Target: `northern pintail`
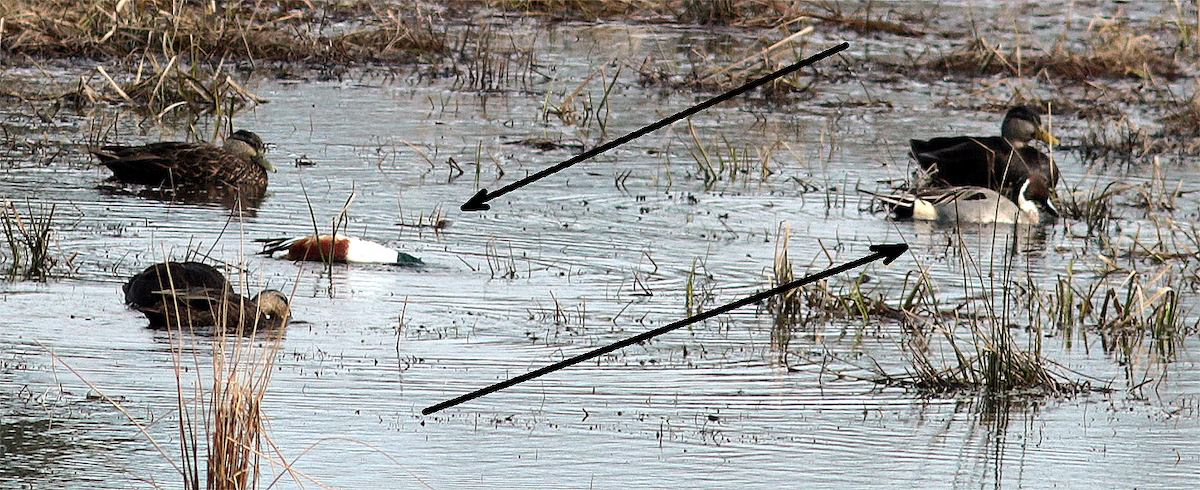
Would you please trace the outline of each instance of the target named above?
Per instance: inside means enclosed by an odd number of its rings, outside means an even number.
[[[1016,202],[990,188],[978,186],[960,186],[928,189],[914,193],[880,194],[864,190],[859,190],[888,204],[897,218],[935,221],[943,224],[972,223],[1036,224],[1059,215],[1049,199],[1049,188],[1039,175],[1022,182]]]

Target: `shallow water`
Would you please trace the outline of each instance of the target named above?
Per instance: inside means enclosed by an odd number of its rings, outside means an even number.
[[[366,76],[353,81],[259,81],[252,88],[270,101],[234,121],[275,145],[268,156],[280,170],[253,216],[235,216],[219,205],[164,202],[108,191],[82,149],[84,118],[65,115],[51,135],[76,145],[49,164],[28,152],[5,153],[0,192],[19,206],[56,204],[56,252],[70,259],[71,277],[46,283],[4,282],[0,305],[0,392],[3,483],[34,487],[117,488],[179,485],[176,471],[127,417],[94,394],[112,396],[177,460],[177,393],[170,335],[145,329],[145,319],[120,304],[120,283],[151,263],[193,251],[247,270],[232,281],[254,292],[268,286],[292,292],[296,322],[286,330],[265,403],[270,440],[301,475],[279,477],[280,487],[410,488],[927,487],[1181,488],[1200,478],[1200,381],[1195,334],[1186,337],[1171,363],[1142,351],[1124,365],[1102,349],[1098,335],[1050,331],[1042,340],[1044,353],[1063,367],[1113,385],[1115,392],[1058,399],[927,398],[860,379],[875,363],[893,375],[910,368],[901,346],[903,328],[894,321],[833,320],[795,328],[786,347],[772,341],[770,315],[749,307],[429,416],[421,408],[685,317],[689,281],[709,309],[769,287],[780,223],[791,226],[789,253],[799,275],[860,258],[871,244],[905,241],[914,248],[890,266],[868,265],[868,284],[896,302],[910,272],[927,267],[948,306],[991,291],[1010,230],[981,227],[961,231],[886,220],[866,211],[855,187],[908,176],[905,141],[917,135],[994,133],[1000,117],[930,103],[964,88],[962,81],[825,80],[811,99],[783,107],[736,100],[692,118],[709,157],[747,152],[753,171],[706,186],[699,176],[692,133],[683,122],[495,200],[491,212],[463,213],[457,207],[481,186],[493,190],[574,155],[571,149],[544,151],[511,142],[535,137],[595,145],[696,103],[695,96],[642,87],[626,66],[608,100],[606,135],[543,116],[543,101],[558,104],[595,70],[606,70],[582,92],[597,106],[618,62],[722,37],[705,31],[614,26],[559,26],[555,34],[540,33],[537,55],[546,75],[519,90],[483,96],[443,80]],[[426,267],[336,266],[331,270],[256,256],[255,238],[309,234],[315,225],[324,232],[351,195],[348,231],[420,256]],[[1048,288],[1071,267],[1096,266],[1097,244],[1071,236],[1075,224],[1064,222],[1022,236],[1018,278]],[[1056,153],[1066,181],[1145,182],[1146,169],[1088,168],[1073,153]],[[211,338],[183,336],[186,377],[209,372]],[[1194,162],[1165,162],[1165,179],[1189,191],[1200,188]],[[948,243],[961,239],[980,269],[966,276]],[[851,58],[860,57],[901,48],[852,38]],[[403,227],[433,213],[453,221],[444,231]],[[1183,195],[1176,220],[1195,221],[1197,193]],[[1123,234],[1154,225],[1126,207]],[[1181,285],[1187,325],[1196,322],[1195,292]],[[1054,120],[1060,139],[1082,131],[1077,122]],[[1127,392],[1126,367],[1152,382]],[[126,122],[116,139],[151,141]],[[812,42],[821,48],[843,40],[826,31]],[[767,147],[775,174],[757,175]],[[850,283],[858,271],[829,280],[836,291]],[[1027,327],[1029,313],[1016,311],[1009,321]],[[266,482],[282,474],[278,463],[263,473]],[[10,107],[9,120],[35,125]],[[466,173],[451,178],[451,157]]]

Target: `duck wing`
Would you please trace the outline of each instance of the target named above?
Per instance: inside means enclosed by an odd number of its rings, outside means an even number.
[[[208,144],[198,144],[178,142],[162,142],[139,146],[107,146],[92,152],[107,167],[113,172],[113,179],[122,182],[145,185],[174,187],[179,186],[197,186],[234,185],[246,183],[265,183],[267,178],[265,169],[253,162],[230,153],[224,149]]]
[[[996,189],[1000,187],[1007,163],[1011,159],[1012,149],[1011,145],[1001,137],[951,137],[947,138],[936,138],[927,141],[913,140],[911,144],[914,156],[922,168],[930,173],[935,184],[949,186],[978,186]],[[1007,172],[1011,173],[1015,170],[1010,168]]]
[[[198,288],[232,291],[232,287],[221,273],[213,267],[200,262],[167,262],[153,265],[130,278],[122,288],[125,295],[125,302],[132,307],[151,307],[162,301],[163,297],[160,292],[166,290],[184,290]]]

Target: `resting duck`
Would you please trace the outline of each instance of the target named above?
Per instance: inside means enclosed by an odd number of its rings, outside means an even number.
[[[126,303],[132,308],[142,312],[150,321],[149,328],[160,329],[174,328],[207,331],[215,327],[222,328],[227,332],[248,333],[283,328],[291,314],[287,297],[279,291],[271,289],[262,291],[252,299],[247,299],[233,292],[233,288],[219,271],[208,265],[196,262],[167,262],[153,265],[131,278],[123,287]]]
[[[1058,213],[1049,200],[1050,192],[1044,178],[1035,174],[1031,179],[1024,180],[1021,184],[1016,202],[990,188],[978,186],[961,186],[931,189],[921,192],[883,195],[860,189],[864,193],[871,195],[889,205],[897,218],[935,221],[943,224],[972,223],[1035,224],[1058,217]]]
[[[258,186],[265,189],[269,173],[277,170],[264,158],[265,146],[261,138],[253,132],[240,130],[227,137],[222,148],[206,143],[162,142],[138,146],[110,145],[90,152],[113,172],[112,180],[128,183],[171,188],[205,188],[217,186]]]
[[[1040,116],[1033,108],[1026,106],[1015,106],[1008,111],[1002,124],[1001,136],[987,137],[941,137],[928,140],[910,140],[912,154],[922,168],[928,172],[931,186],[978,186],[1000,191],[1013,200],[1020,199],[1017,191],[1022,183],[1034,175],[1041,175],[1051,190],[1059,182],[1059,169],[1049,157],[1029,144],[1035,138],[1050,144],[1057,144],[1057,140],[1042,127]]]
[[[400,265],[420,265],[424,262],[416,257],[387,247],[381,244],[345,235],[322,235],[290,238],[256,239],[265,244],[260,254],[290,260],[326,261],[348,263],[370,263]]]

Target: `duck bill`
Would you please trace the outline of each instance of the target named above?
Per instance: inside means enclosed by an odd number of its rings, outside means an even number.
[[[1039,206],[1044,214],[1053,218],[1056,219],[1060,217],[1060,214],[1049,199],[1045,200],[1046,201],[1041,201]]]
[[[1035,134],[1035,138],[1045,142],[1051,145],[1055,145],[1059,144],[1059,140],[1043,128],[1039,128]]]
[[[265,157],[259,156],[255,158],[255,162],[266,170],[273,173],[278,171]]]

